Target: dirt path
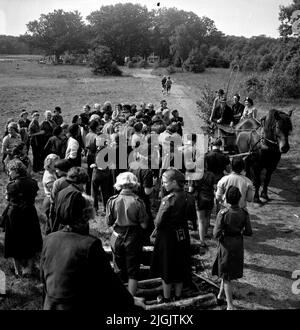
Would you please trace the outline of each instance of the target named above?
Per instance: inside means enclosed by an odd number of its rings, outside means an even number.
[[[201,127],[203,123],[202,123],[200,119],[196,114],[196,101],[197,99],[195,94],[191,92],[189,88],[185,86],[177,84],[175,80],[172,86],[171,91],[169,95],[161,95],[161,99],[165,99],[169,105],[173,109],[178,109],[180,114],[184,119],[185,126],[184,127],[184,133],[202,133]],[[134,70],[133,76],[139,78],[156,80],[156,84],[160,82],[160,78],[154,75],[151,75],[151,70],[149,69]]]
[[[293,283],[292,274],[295,270],[300,270],[300,193],[293,181],[285,174],[291,169],[283,157],[271,181],[269,194],[271,201],[263,206],[249,205],[249,209],[254,235],[250,238],[245,238],[245,258],[244,277],[235,283],[235,305],[240,309],[277,309],[300,308],[300,294],[296,295],[292,290]],[[177,108],[184,119],[185,124],[184,133],[194,132],[200,133],[203,124],[196,114],[196,104],[197,96],[190,87],[177,84],[175,79],[170,95],[164,97],[172,108]],[[211,278],[210,272],[216,251],[216,241],[208,240],[209,250],[202,258],[205,268],[204,273]],[[160,79],[150,75],[150,70],[145,70],[140,74],[135,75],[143,79]]]

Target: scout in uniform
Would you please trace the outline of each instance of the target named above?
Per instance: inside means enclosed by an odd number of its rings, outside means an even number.
[[[111,238],[111,245],[113,253],[115,271],[120,275],[123,280],[128,280],[128,291],[134,296],[136,292],[140,265],[140,259],[142,251],[142,246],[143,230],[147,228],[148,224],[148,217],[145,205],[141,198],[133,192],[139,186],[137,178],[132,172],[123,172],[118,175],[116,181],[115,188],[122,191],[118,195],[112,196],[108,201],[106,208],[106,219],[108,226],[113,226],[113,232]]]
[[[171,290],[173,283],[175,286],[175,299],[180,299],[183,285],[183,282],[189,280],[191,272],[190,265],[190,241],[188,225],[188,221],[191,221],[195,231],[197,228],[197,218],[195,206],[195,201],[192,195],[184,191],[185,176],[178,170],[173,168],[167,170],[162,177],[162,183],[169,194],[163,198],[157,215],[155,221],[155,240],[151,270],[154,276],[162,277],[163,287],[163,295],[162,302],[169,302],[171,299]]]

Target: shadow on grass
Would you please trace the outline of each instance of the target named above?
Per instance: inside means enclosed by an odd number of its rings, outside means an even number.
[[[270,192],[271,192],[279,196],[285,200],[286,205],[298,206],[299,208],[300,202],[300,185],[296,183],[293,179],[300,175],[300,169],[291,162],[286,159],[281,159],[281,168],[277,168],[273,175],[271,183]],[[280,189],[279,194],[273,191],[272,187],[275,188]]]
[[[278,248],[277,247],[265,244],[258,243],[254,245],[247,244],[246,248],[248,252],[259,254],[264,254],[272,256],[278,256],[295,257],[300,256],[300,253],[295,252]]]
[[[260,266],[253,264],[245,263],[244,267],[250,269],[254,271],[263,273],[268,274],[275,275],[286,278],[290,280],[291,278],[291,272],[289,271],[273,268],[271,268]]]
[[[287,299],[273,298],[274,292],[264,288],[258,288],[250,284],[242,282],[234,282],[234,293],[238,301],[239,300],[243,300],[248,301],[254,303],[258,303],[263,306],[270,309],[287,309],[300,308],[300,304],[299,300],[295,294],[295,299]]]

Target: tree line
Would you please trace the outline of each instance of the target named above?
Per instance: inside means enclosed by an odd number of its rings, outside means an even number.
[[[27,32],[20,37],[0,36],[0,53],[20,53],[27,51],[33,53],[42,52],[46,55],[55,55],[57,58],[65,52],[80,54],[87,54],[99,58],[99,54],[109,53],[109,57],[119,65],[124,64],[125,57],[134,58],[138,56],[145,58],[152,53],[158,56],[163,67],[171,65],[184,68],[189,71],[198,72],[204,71],[206,67],[226,67],[238,65],[241,71],[267,73],[272,76],[271,84],[279,78],[273,74],[287,75],[286,84],[291,77],[293,81],[300,80],[300,47],[299,36],[293,36],[293,28],[296,23],[293,13],[300,8],[300,0],[294,0],[290,6],[281,6],[279,12],[279,24],[280,39],[270,38],[263,35],[250,38],[227,36],[216,28],[214,21],[205,16],[200,17],[194,13],[174,8],[161,8],[149,11],[146,6],[130,3],[102,6],[99,10],[91,12],[86,18],[87,24],[78,11],[70,12],[59,10],[46,14],[42,14],[38,20],[31,21],[27,25]]]

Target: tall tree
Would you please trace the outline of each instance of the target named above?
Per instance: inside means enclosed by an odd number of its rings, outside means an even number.
[[[70,12],[65,12],[62,10],[55,10],[55,11],[46,15],[42,14],[38,20],[31,21],[27,25],[27,32],[24,36],[30,37],[32,43],[36,47],[44,50],[47,55],[54,54],[57,58],[66,51],[74,51],[79,52],[87,50],[87,39],[86,35],[87,31],[81,16],[78,11]]]
[[[170,38],[175,37],[174,41],[183,34],[187,35],[183,30],[184,28],[178,26],[185,25],[183,26],[191,25],[199,20],[198,16],[192,12],[188,12],[174,8],[168,8],[164,7],[157,10],[152,10],[152,28],[153,32],[151,35],[151,42],[152,50],[162,58],[166,58],[170,56],[170,49],[171,43]],[[173,45],[171,53],[177,52]]]
[[[104,45],[110,48],[113,57],[118,63],[122,63],[126,55],[131,57],[137,55],[145,56],[150,53],[149,40],[150,16],[147,8],[137,4],[128,3],[124,4],[119,3],[115,5],[103,6],[97,11],[92,12],[87,18],[90,23],[94,38],[93,46]]]
[[[192,38],[192,37],[187,28],[185,25],[181,24],[182,25],[177,26],[174,33],[170,38],[170,53],[175,57],[179,57],[182,64],[186,61],[188,57],[190,52],[195,44],[195,42]]]
[[[281,23],[279,27],[280,36],[285,37],[291,36],[294,33],[298,31],[297,35],[300,35],[300,0],[293,0],[292,4],[291,4],[287,6],[280,6],[279,19]]]

